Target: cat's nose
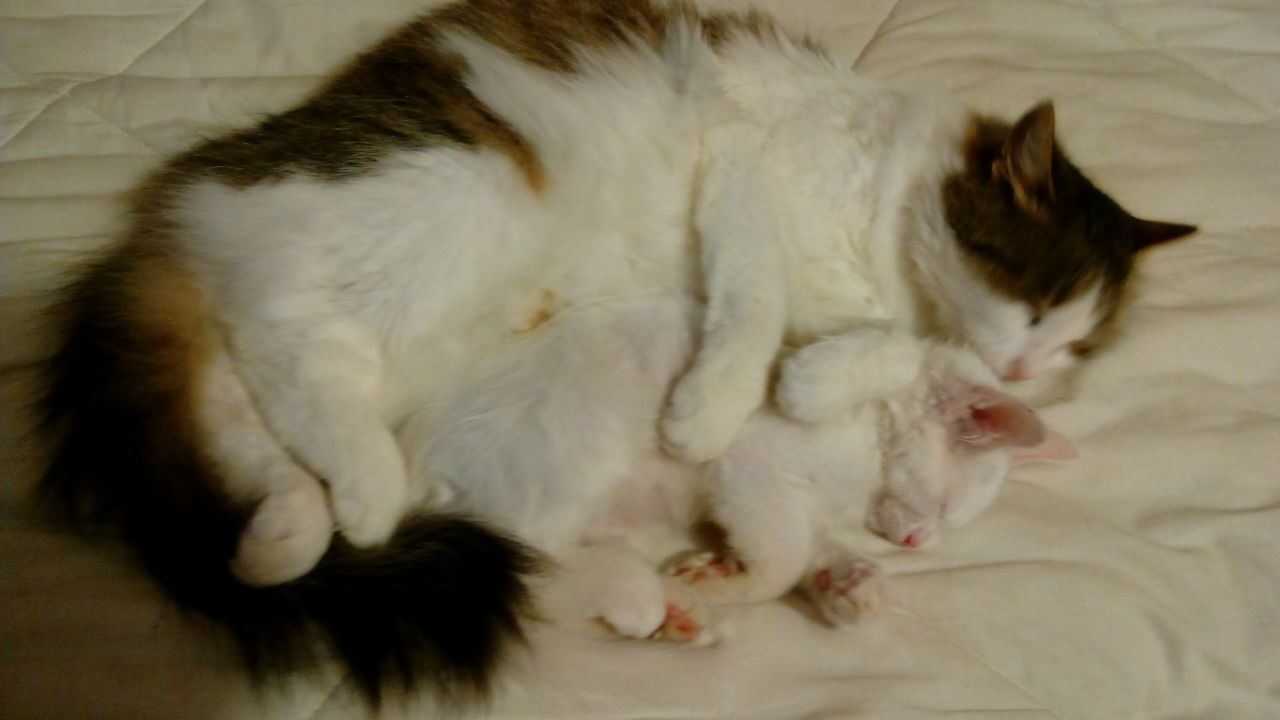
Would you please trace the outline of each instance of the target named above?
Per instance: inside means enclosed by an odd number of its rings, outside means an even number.
[[[920,527],[903,536],[891,537],[885,537],[898,546],[914,549],[918,548],[925,544],[930,538],[932,534],[932,530],[927,527]]]
[[[1017,358],[1012,362],[1001,376],[1001,381],[1012,382],[1017,382],[1029,380],[1034,378],[1035,374],[1030,367],[1025,358]]]

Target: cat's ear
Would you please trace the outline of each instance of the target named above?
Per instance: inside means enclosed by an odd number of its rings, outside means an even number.
[[[1001,152],[992,169],[993,174],[1008,181],[1016,201],[1023,210],[1037,217],[1044,217],[1054,196],[1053,177],[1053,164],[1055,140],[1055,117],[1053,103],[1045,101],[1032,108],[1016,122],[1006,137]]]
[[[1073,443],[1064,436],[1052,430],[1048,430],[1043,440],[1037,445],[1026,447],[1016,447],[1011,450],[1011,461],[1016,464],[1031,462],[1060,462],[1072,460],[1078,457],[1078,452]]]
[[[1161,244],[1182,238],[1195,232],[1198,228],[1192,225],[1156,221],[1134,218],[1133,251],[1137,252],[1152,246]]]
[[[948,424],[954,441],[975,449],[992,449],[1000,447],[1031,448],[1043,444],[1048,434],[1043,424],[1033,410],[1018,400],[993,388],[967,383],[962,383],[950,389],[940,406],[944,421]]]

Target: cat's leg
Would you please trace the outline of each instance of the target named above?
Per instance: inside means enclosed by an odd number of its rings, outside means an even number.
[[[812,565],[799,584],[800,591],[832,624],[842,624],[856,621],[879,609],[884,604],[884,586],[883,573],[875,563],[833,543],[828,543],[817,555]]]
[[[759,138],[743,128],[732,126],[713,132],[707,146],[695,216],[701,247],[702,274],[707,302],[699,348],[688,371],[675,383],[660,425],[667,449],[681,459],[700,463],[720,456],[729,446],[745,419],[766,397],[769,370],[782,340],[785,318],[785,274],[777,227],[765,178],[759,166]]]
[[[225,490],[233,498],[257,506],[241,537],[230,568],[239,579],[249,585],[270,585],[290,581],[310,571],[328,547],[334,527],[321,483],[296,463],[266,429],[227,354],[219,346],[206,364],[195,401],[198,421],[211,459],[218,466]]]
[[[781,597],[795,587],[808,567],[813,553],[814,531],[810,496],[802,487],[775,476],[728,472],[733,468],[716,468],[721,476],[732,475],[717,482],[710,513],[726,534],[725,550],[695,553],[669,562],[666,571],[695,587],[710,604],[727,604],[757,602]],[[732,450],[721,463],[729,464],[738,459]]]
[[[783,361],[775,395],[778,407],[787,416],[803,422],[818,423],[838,420],[859,405],[892,393],[908,385],[919,375],[924,357],[924,343],[916,337],[877,326],[865,326],[815,342],[796,351]]]
[[[228,326],[238,368],[268,428],[305,468],[325,482],[334,519],[344,536],[358,547],[379,544],[389,537],[404,513],[407,494],[404,462],[392,432],[378,410],[375,399],[382,365],[377,342],[340,320],[310,319],[271,323],[248,319]]]
[[[585,547],[557,555],[557,567],[541,593],[543,612],[554,622],[570,626],[583,621],[602,622],[619,636],[641,639],[656,639],[701,644],[714,640],[708,608],[696,591],[673,578],[660,576],[649,562],[618,540],[604,544]]]

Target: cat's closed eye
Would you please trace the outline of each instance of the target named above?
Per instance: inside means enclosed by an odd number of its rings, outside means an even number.
[[[1043,318],[1043,314],[1037,311],[1031,315],[1028,323],[1030,327],[1037,327],[1041,322]]]

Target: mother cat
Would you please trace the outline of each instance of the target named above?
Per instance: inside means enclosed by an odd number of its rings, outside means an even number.
[[[781,408],[802,419],[823,419],[824,407],[787,403],[787,375],[822,368],[825,348],[852,342],[867,350],[855,372],[882,373],[886,391],[916,375],[915,358],[897,353],[896,331],[966,338],[997,373],[1020,379],[1096,344],[1112,326],[1137,250],[1191,232],[1190,227],[1134,219],[1094,186],[1055,147],[1052,107],[1040,105],[1011,125],[972,115],[942,99],[896,95],[858,77],[807,41],[788,38],[761,15],[701,15],[689,7],[638,0],[469,0],[432,13],[390,37],[297,108],[179,155],[139,189],[127,242],[92,268],[70,295],[67,337],[46,406],[60,443],[43,485],[76,516],[113,518],[174,597],[232,626],[256,663],[275,662],[319,624],[352,666],[413,681],[395,653],[416,646],[467,678],[480,677],[514,622],[528,560],[517,547],[466,520],[423,516],[406,522],[406,473],[392,430],[476,358],[567,308],[619,297],[693,290],[708,304],[699,352],[673,391],[661,427],[671,451],[693,461],[715,457],[730,443],[743,419],[764,400],[770,369],[781,344],[814,345],[783,370]],[[464,597],[439,587],[471,587]]]

